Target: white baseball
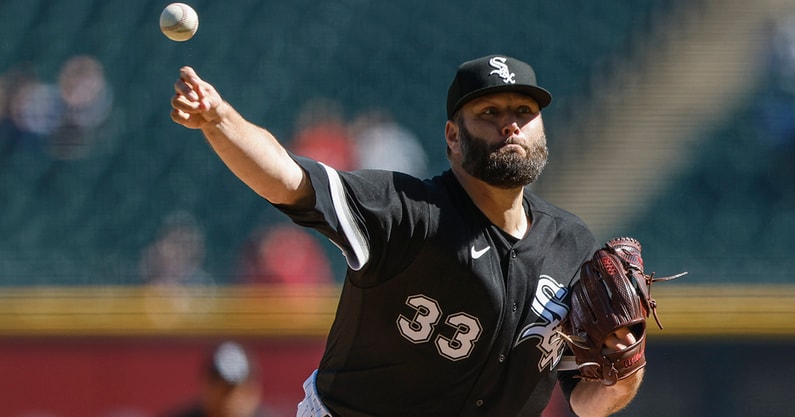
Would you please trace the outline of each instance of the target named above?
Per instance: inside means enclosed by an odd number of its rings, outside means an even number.
[[[197,13],[193,8],[186,4],[182,3],[170,3],[161,13],[159,22],[161,30],[165,36],[172,40],[180,42],[189,40],[194,36],[198,29],[199,22]]]

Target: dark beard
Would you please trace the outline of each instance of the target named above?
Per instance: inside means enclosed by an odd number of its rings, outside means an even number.
[[[545,138],[541,138],[532,148],[522,145],[526,152],[526,156],[503,149],[504,143],[497,144],[490,149],[485,139],[474,137],[462,123],[460,123],[460,137],[464,158],[462,164],[463,169],[472,176],[481,180],[492,186],[504,189],[511,189],[528,185],[536,181],[540,176],[547,162],[548,152]]]

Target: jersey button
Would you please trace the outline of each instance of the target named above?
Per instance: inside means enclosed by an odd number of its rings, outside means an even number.
[[[481,399],[480,399],[476,401],[475,404],[476,407],[482,407],[484,403],[485,402]]]
[[[512,308],[511,306],[512,312],[516,312],[518,309],[518,305],[515,301],[513,304],[512,302]]]
[[[506,358],[504,354],[500,354],[498,357],[498,361],[499,363],[503,363],[504,362]]]
[[[517,253],[515,249],[512,249],[510,253],[510,254],[512,258],[516,258],[517,257]]]

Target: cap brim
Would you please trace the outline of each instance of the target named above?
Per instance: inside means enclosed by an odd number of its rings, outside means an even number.
[[[552,96],[548,91],[540,87],[524,85],[503,85],[499,86],[492,86],[473,91],[459,99],[456,103],[451,113],[451,116],[465,104],[477,98],[490,94],[505,92],[516,92],[524,94],[532,98],[536,101],[540,108],[545,108],[552,102]]]

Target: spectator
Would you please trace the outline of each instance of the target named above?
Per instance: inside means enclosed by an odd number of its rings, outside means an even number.
[[[72,159],[87,155],[94,146],[94,140],[100,136],[95,131],[105,122],[111,111],[113,100],[112,90],[106,79],[103,66],[96,58],[88,55],[77,55],[66,61],[59,73],[57,84],[42,81],[35,74],[35,70],[27,65],[21,65],[0,75],[0,128],[9,133],[10,141],[38,149],[45,148],[51,157],[58,159]]]
[[[350,136],[341,111],[339,103],[325,98],[316,98],[306,103],[300,111],[296,121],[295,135],[291,142],[291,150],[298,154],[309,156],[334,168],[344,170],[356,169],[358,165],[358,158],[354,142]]]
[[[413,133],[393,119],[390,114],[382,111],[372,111],[363,114],[357,118],[351,126],[352,135],[355,141],[359,156],[359,168],[368,169],[382,169],[407,173],[417,177],[424,178],[427,174],[428,156],[417,138]]]
[[[21,135],[39,138],[52,134],[60,125],[63,112],[63,104],[58,90],[56,86],[42,81],[27,72],[18,72],[11,75],[12,88],[8,93],[8,115],[14,125]]]
[[[226,341],[217,346],[204,365],[204,370],[201,390],[197,399],[185,408],[173,413],[167,414],[163,417],[271,417],[270,413],[266,413],[262,398],[261,370],[255,359],[243,346],[236,342]]]
[[[303,229],[289,223],[283,223],[255,231],[244,245],[243,252],[237,273],[241,281],[247,283],[306,284],[321,284],[333,282],[333,277],[329,261],[323,248],[313,236]]]
[[[112,91],[105,77],[103,65],[95,58],[87,55],[79,55],[69,59],[62,68],[59,75],[58,85],[64,108],[60,126],[51,139],[50,150],[53,157],[60,159],[70,159],[84,156],[91,151],[97,136],[94,131],[102,125],[108,117],[112,108],[113,96]]]
[[[141,273],[145,282],[151,284],[190,284],[209,285],[213,284],[212,278],[204,271],[203,266],[205,251],[204,235],[195,218],[189,213],[182,211],[178,211],[167,217],[161,226],[156,240],[144,250],[140,265]]]

